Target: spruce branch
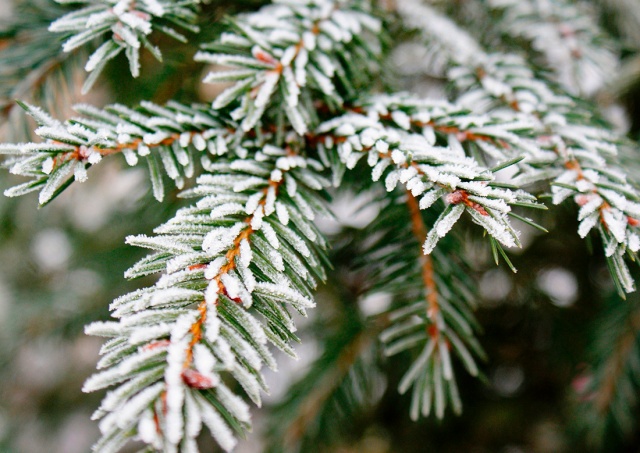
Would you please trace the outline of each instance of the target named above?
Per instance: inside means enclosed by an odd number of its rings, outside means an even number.
[[[306,134],[310,124],[316,123],[312,101],[319,98],[332,107],[342,107],[344,94],[352,98],[356,95],[356,85],[369,80],[373,67],[371,58],[376,58],[381,50],[378,35],[381,31],[380,21],[372,16],[367,1],[321,1],[301,2],[280,0],[258,12],[239,17],[231,22],[232,30],[223,34],[217,41],[204,46],[195,58],[200,61],[239,68],[209,73],[204,82],[215,83],[229,81],[236,82],[213,101],[213,109],[234,106],[231,117],[241,121],[239,127],[248,132],[258,123],[271,104],[282,105],[288,119],[299,134]]]
[[[527,116],[533,118],[539,118],[536,141],[542,150],[549,153],[547,159],[530,161],[536,169],[515,182],[523,185],[543,179],[551,180],[552,203],[557,205],[571,198],[579,208],[578,217],[580,224],[578,233],[583,239],[594,227],[601,237],[614,279],[621,295],[635,290],[635,285],[623,256],[628,254],[633,261],[640,246],[637,231],[640,195],[636,187],[628,182],[628,178],[618,160],[618,145],[623,141],[612,132],[580,118],[580,108],[575,112],[556,107],[533,108]],[[493,102],[501,101],[502,105],[516,111],[522,111],[522,105],[517,100],[518,95],[533,97],[542,90],[528,89],[514,90],[510,87],[523,82],[510,81],[508,68],[499,79],[495,76],[490,85],[506,87],[499,94],[486,90]],[[473,76],[467,72],[468,77],[462,74],[467,70],[461,70],[456,73],[466,83],[474,78],[473,87],[467,86],[463,88],[466,92],[485,86],[484,79],[489,76],[486,71],[475,71]],[[462,103],[473,110],[481,102],[459,99]],[[527,159],[518,166],[529,166]],[[565,100],[566,105],[573,104]],[[513,69],[518,70],[514,64]]]
[[[234,140],[235,130],[233,122],[226,122],[205,106],[200,105],[186,106],[175,102],[163,107],[144,101],[136,111],[118,104],[99,109],[85,104],[75,106],[76,111],[84,115],[63,123],[53,118],[38,107],[24,105],[25,110],[41,126],[34,132],[46,141],[39,143],[5,144],[0,146],[0,154],[16,156],[5,163],[12,173],[28,177],[32,180],[4,191],[6,196],[18,196],[40,189],[39,205],[47,204],[75,180],[81,182],[86,181],[88,168],[99,163],[105,157],[115,154],[123,154],[129,165],[136,165],[141,157],[148,160],[155,198],[161,201],[164,195],[160,164],[179,188],[183,187],[185,178],[193,177],[195,166],[194,157],[199,154],[206,163],[209,159],[207,155],[219,156],[228,153],[230,143]]]
[[[389,293],[393,298],[394,304],[389,312],[384,314],[385,328],[380,334],[386,356],[404,355],[411,363],[398,384],[398,391],[403,394],[411,389],[410,415],[413,420],[434,413],[437,418],[443,418],[447,407],[451,406],[456,414],[462,410],[454,369],[454,357],[460,360],[467,372],[474,376],[479,374],[477,359],[484,359],[485,355],[475,336],[479,327],[472,311],[475,301],[471,291],[473,285],[463,263],[458,261],[457,242],[449,236],[443,239],[430,255],[425,255],[419,247],[428,233],[425,212],[419,209],[418,201],[407,191],[406,195],[384,200],[382,213],[364,232],[376,232],[375,238],[362,241],[362,266],[368,281],[372,282],[363,295],[367,297],[379,293]],[[426,210],[427,223],[434,223],[439,213]]]
[[[472,158],[464,155],[464,150],[457,139],[449,135],[449,143],[444,146],[438,144],[434,129],[429,126],[432,111],[435,115],[445,116],[448,105],[444,104],[431,105],[397,97],[372,99],[365,114],[351,113],[325,123],[317,130],[321,134],[328,134],[320,145],[335,149],[347,168],[353,168],[361,158],[367,157],[367,163],[372,168],[372,180],[377,181],[383,178],[388,191],[394,190],[399,181],[416,197],[420,197],[419,207],[423,210],[428,209],[441,198],[445,198],[448,206],[424,241],[423,250],[428,255],[435,247],[439,239],[445,236],[465,211],[492,236],[507,247],[519,245],[518,234],[511,225],[508,216],[511,209],[509,205],[545,208],[536,202],[535,197],[522,190],[514,191],[493,185],[494,175],[487,169],[482,167]],[[502,139],[506,137],[516,143],[518,139],[516,135],[502,133],[498,127],[472,128],[467,133],[445,121],[444,131],[450,132],[453,126],[463,141],[477,141],[494,140],[498,143],[506,144]],[[423,126],[423,133],[412,133],[411,129],[415,124]],[[505,125],[506,130],[515,123],[509,121]],[[526,129],[525,125],[517,123],[517,129]],[[467,119],[467,124],[475,122],[472,117]]]
[[[478,369],[472,353],[482,356],[482,352],[473,336],[472,315],[465,304],[467,294],[460,295],[462,302],[449,300],[442,294],[456,294],[448,285],[446,292],[440,291],[436,283],[436,273],[431,254],[439,250],[436,246],[449,232],[465,212],[494,239],[509,247],[519,245],[518,233],[510,223],[511,206],[544,207],[531,195],[515,186],[508,188],[493,184],[494,176],[490,170],[479,166],[473,158],[465,156],[465,149],[478,143],[489,143],[496,149],[528,148],[525,138],[532,132],[525,122],[469,115],[469,112],[446,103],[431,103],[401,96],[370,98],[347,114],[322,124],[313,139],[323,151],[335,151],[348,169],[354,168],[359,160],[366,158],[375,182],[384,178],[387,191],[392,192],[400,181],[405,187],[411,234],[408,239],[396,238],[377,244],[422,244],[421,251],[407,252],[404,245],[397,253],[389,253],[380,265],[382,269],[394,269],[400,257],[417,256],[412,265],[417,269],[388,273],[382,272],[370,278],[388,288],[396,278],[403,283],[409,274],[422,283],[423,300],[416,302],[414,293],[408,296],[405,288],[396,297],[407,298],[407,302],[390,315],[390,325],[380,336],[387,345],[386,355],[395,355],[419,345],[420,351],[399,385],[399,391],[403,393],[413,386],[411,410],[411,417],[428,416],[433,409],[438,418],[442,418],[449,403],[458,414],[462,406],[453,372],[450,348],[461,359],[470,374],[477,375]],[[429,231],[421,214],[426,209],[436,214]],[[518,163],[512,159],[497,166],[496,171]],[[372,262],[380,262],[380,256],[371,257]],[[442,272],[446,275],[451,266],[445,266]],[[502,251],[494,241],[493,248]],[[439,202],[444,201],[444,210]]]
[[[521,187],[534,182],[547,180],[551,183],[552,201],[556,205],[572,198],[580,209],[578,215],[580,223],[578,234],[584,238],[594,228],[602,239],[612,276],[622,297],[636,288],[624,257],[628,255],[633,262],[640,247],[637,231],[640,194],[628,179],[617,158],[618,146],[622,141],[615,133],[594,122],[592,113],[536,75],[523,59],[511,54],[487,54],[476,44],[477,53],[459,54],[453,35],[465,40],[473,39],[440,13],[416,0],[410,0],[398,6],[398,12],[408,25],[421,31],[426,40],[440,42],[439,49],[445,54],[450,66],[448,76],[460,94],[457,102],[476,114],[515,115],[533,125],[532,147],[522,148],[525,152],[536,149],[542,150],[517,164],[521,173],[513,182]],[[496,150],[479,142],[478,146],[489,155],[495,154]],[[440,26],[451,31],[445,40],[437,33]],[[430,16],[430,22],[418,18]]]
[[[426,295],[426,317],[429,324],[424,326],[430,339],[399,385],[399,392],[403,394],[412,383],[415,389],[412,396],[412,405],[411,416],[414,420],[418,418],[418,412],[427,417],[431,409],[431,392],[430,385],[426,383],[426,379],[433,379],[435,394],[435,413],[438,418],[443,418],[444,414],[445,403],[441,391],[437,391],[444,381],[444,386],[448,388],[446,392],[450,397],[454,411],[459,414],[462,409],[451,367],[451,360],[448,352],[451,346],[447,339],[446,326],[438,299],[438,290],[435,280],[433,261],[430,255],[422,254],[419,259],[422,278]],[[412,193],[407,192],[407,201],[413,234],[418,243],[425,243],[428,233],[422,217],[418,203]],[[398,329],[392,327],[382,334],[384,339],[392,338]],[[396,346],[390,354],[400,352]],[[477,373],[476,368],[471,368],[472,373]]]
[[[253,129],[265,111],[273,94],[286,93],[287,115],[294,128],[301,134],[310,118],[303,120],[303,116],[313,111],[312,94],[320,94],[335,105],[347,87],[355,91],[353,82],[344,85],[356,73],[355,65],[366,56],[372,55],[380,47],[357,38],[356,33],[364,29],[379,31],[379,21],[366,13],[365,2],[347,3],[344,10],[329,2],[313,3],[305,6],[284,3],[243,17],[233,26],[241,30],[240,35],[229,33],[220,38],[227,54],[200,53],[198,57],[228,64],[239,61],[254,69],[242,73],[241,81],[215,99],[213,113],[200,106],[191,108],[174,103],[164,108],[144,101],[138,111],[119,105],[109,106],[102,111],[89,106],[79,106],[77,110],[89,118],[75,118],[63,124],[50,118],[34,106],[26,109],[42,126],[35,132],[46,140],[46,144],[27,144],[5,145],[0,148],[0,153],[19,155],[12,163],[11,171],[35,179],[10,190],[9,195],[20,195],[40,189],[40,205],[48,203],[73,181],[67,177],[73,171],[77,180],[85,180],[87,167],[98,162],[102,156],[122,152],[133,166],[140,156],[147,156],[153,185],[154,196],[161,201],[163,197],[163,185],[157,157],[149,148],[156,148],[168,176],[181,188],[185,177],[193,176],[193,159],[185,149],[192,143],[199,152],[208,149],[214,156],[226,153],[230,140],[239,141],[243,134],[257,134]],[[247,52],[256,52],[264,58],[270,53],[290,60],[287,64],[263,61],[243,56]],[[223,110],[226,105],[224,99],[231,103],[234,99],[243,99],[239,107],[230,112]],[[307,84],[307,72],[310,87],[324,87],[325,91],[319,90],[308,93],[300,89]],[[274,24],[267,20],[274,11],[279,11],[279,21]],[[304,110],[298,105],[298,95],[307,98]],[[346,34],[337,31],[340,24],[348,25]],[[208,77],[209,81],[224,80],[214,74]],[[331,78],[342,80],[342,85],[335,87]],[[275,127],[282,133],[285,125],[280,121]],[[213,43],[208,49],[221,45]],[[283,25],[288,32],[282,35]],[[292,41],[294,31],[298,37]],[[266,76],[272,79],[267,85]],[[360,79],[365,75],[359,70]]]
[[[84,391],[110,389],[95,415],[103,435],[93,449],[102,452],[118,451],[130,441],[142,441],[148,450],[198,452],[197,439],[205,425],[222,450],[231,451],[251,423],[246,396],[260,407],[262,391],[268,391],[262,368],[278,368],[272,346],[295,358],[293,343],[299,341],[291,310],[307,315],[318,283],[326,280],[326,240],[314,222],[319,214],[329,215],[325,202],[331,179],[336,194],[355,183],[377,192],[378,216],[352,237],[365,288],[354,299],[383,294],[392,296],[389,308],[374,323],[352,308],[324,345],[326,349],[278,410],[287,422],[276,431],[291,448],[302,450],[380,397],[380,359],[373,337],[381,338],[384,355],[404,358],[398,393],[411,392],[410,418],[462,411],[458,368],[478,377],[484,353],[477,338],[480,328],[474,314],[478,290],[462,253],[468,239],[458,234],[465,225],[479,225],[486,248],[516,271],[503,247],[521,246],[518,221],[547,231],[520,213],[520,208],[547,209],[535,197],[548,188],[553,205],[571,200],[578,209],[579,236],[597,232],[621,296],[635,288],[626,259],[635,260],[640,249],[640,193],[617,155],[625,140],[599,119],[595,105],[572,98],[572,86],[559,87],[556,82],[596,69],[600,78],[578,88],[585,93],[600,86],[617,62],[592,18],[567,2],[558,0],[548,14],[532,1],[488,0],[475,3],[503,18],[493,36],[498,48],[532,49],[558,73],[552,77],[517,54],[490,53],[457,23],[417,0],[385,2],[400,14],[403,31],[417,30],[433,71],[451,81],[452,102],[425,100],[411,93],[375,95],[384,65],[384,26],[369,0],[278,0],[259,11],[228,18],[218,39],[201,47],[195,60],[220,65],[205,78],[206,83],[232,82],[210,105],[143,102],[133,109],[116,103],[102,108],[77,105],[78,116],[61,123],[37,107],[21,104],[40,126],[35,131],[43,142],[0,145],[10,171],[30,180],[4,192],[11,197],[38,190],[40,205],[48,203],[75,181],[86,181],[88,169],[111,155],[122,154],[130,166],[147,159],[155,198],[162,200],[165,173],[181,190],[189,177],[197,182],[180,196],[197,199],[154,230],[154,234],[127,236],[128,244],[152,250],[125,273],[129,279],[160,274],[156,283],[116,299],[110,307],[114,320],[88,325],[88,334],[106,337],[98,372],[86,381]],[[81,7],[55,21],[50,29],[71,34],[63,47],[72,53],[93,41],[104,40],[87,62],[87,90],[107,63],[124,51],[136,77],[142,46],[161,58],[149,38],[154,30],[185,41],[175,28],[197,31],[192,24],[205,17],[196,0],[171,1],[84,0]],[[617,334],[597,363],[585,413],[628,427],[636,401],[623,401],[628,391],[636,388],[637,317],[634,309],[615,320]],[[57,50],[43,59],[28,60],[30,76],[17,89],[26,94],[68,62]],[[572,57],[566,66],[555,65],[551,51],[561,49]],[[554,30],[551,47],[540,41],[540,30]],[[10,54],[0,50],[0,63]]]
[[[124,51],[129,62],[129,68],[133,77],[138,77],[140,73],[140,51],[142,47],[147,48],[156,59],[161,60],[161,51],[149,41],[149,35],[156,30],[185,43],[188,39],[176,30],[177,27],[196,33],[200,30],[194,23],[197,18],[196,10],[199,0],[188,0],[177,2],[165,0],[142,0],[138,1],[128,0],[55,0],[59,3],[77,3],[86,5],[66,14],[50,24],[49,31],[71,35],[63,44],[63,52],[71,52],[107,34],[111,35],[90,56],[84,69],[91,74],[86,80],[82,90],[84,94],[89,91],[108,62]]]
[[[134,436],[158,449],[167,450],[198,451],[194,441],[204,422],[222,449],[231,450],[236,442],[231,428],[241,431],[249,426],[248,410],[245,403],[223,384],[222,377],[230,374],[256,404],[260,404],[260,390],[268,390],[260,371],[263,364],[275,369],[276,362],[266,346],[267,342],[295,357],[289,343],[296,340],[295,327],[286,306],[303,313],[314,304],[310,296],[318,278],[324,279],[321,254],[324,242],[311,222],[315,212],[310,206],[323,204],[314,193],[326,184],[316,171],[321,169],[318,163],[288,150],[268,146],[255,153],[255,159],[240,159],[212,164],[212,174],[199,177],[197,186],[183,195],[201,197],[194,207],[180,209],[175,218],[156,229],[157,237],[131,236],[127,242],[157,251],[130,270],[129,277],[165,272],[156,285],[119,298],[111,305],[116,322],[95,323],[87,328],[87,333],[114,338],[105,344],[99,368],[107,368],[86,381],[84,391],[94,391],[114,384],[119,386],[108,394],[95,416],[101,419],[102,438],[95,447],[96,451],[117,450]]]

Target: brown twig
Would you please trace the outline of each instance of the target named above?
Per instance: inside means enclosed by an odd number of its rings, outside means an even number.
[[[241,231],[235,239],[233,245],[227,252],[225,256],[227,262],[220,270],[213,280],[218,286],[218,294],[223,294],[228,295],[222,279],[223,275],[227,274],[236,268],[236,259],[240,252],[241,244],[243,240],[250,240],[251,236],[255,231],[251,225],[255,213],[243,219],[248,226]],[[188,347],[185,360],[183,364],[183,369],[188,370],[193,360],[193,348],[202,340],[202,329],[207,317],[207,304],[205,299],[198,305],[199,316],[195,323],[191,326],[190,330],[192,337]],[[284,182],[284,177],[278,181],[269,180],[268,187],[263,189],[264,196],[258,206],[264,206],[266,202],[266,194],[272,186],[276,192]],[[241,301],[233,299],[236,303]]]
[[[596,391],[594,404],[598,412],[602,414],[609,409],[616,394],[617,385],[625,368],[625,362],[627,362],[639,335],[640,331],[640,307],[637,307],[627,321],[627,330],[620,336],[605,366],[604,378]]]
[[[420,253],[419,261],[421,266],[423,282],[426,290],[427,310],[427,317],[435,324],[436,317],[440,309],[438,301],[433,262],[431,256]],[[415,197],[409,192],[407,192],[407,203],[409,210],[411,219],[412,231],[419,244],[423,244],[427,235],[427,229],[422,217],[418,203]]]
[[[284,444],[289,448],[293,448],[297,442],[307,431],[310,424],[322,407],[324,402],[329,398],[334,390],[338,387],[353,364],[361,354],[371,343],[375,336],[370,333],[363,331],[356,336],[351,343],[346,346],[341,352],[334,367],[323,376],[320,381],[306,397],[296,418],[289,426],[284,434]]]

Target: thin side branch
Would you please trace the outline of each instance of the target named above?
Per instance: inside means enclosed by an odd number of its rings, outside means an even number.
[[[223,294],[238,303],[242,302],[238,299],[234,299],[229,296],[222,280],[223,276],[237,268],[236,259],[240,253],[242,241],[250,241],[252,235],[256,230],[251,226],[256,214],[251,214],[245,218],[246,228],[241,231],[235,239],[233,245],[225,254],[226,264],[222,266],[217,275],[212,279],[216,284],[218,288],[218,294]],[[193,349],[202,339],[202,329],[207,317],[207,300],[202,300],[198,307],[199,316],[197,320],[191,327],[192,338],[189,344],[185,360],[183,365],[183,379],[188,380],[189,375],[187,371],[191,365],[193,360]],[[269,178],[267,187],[263,189],[264,196],[257,205],[264,208],[267,198],[267,194],[272,187],[276,195],[280,187],[285,181],[282,176],[278,181]],[[288,147],[289,154],[293,152]],[[186,376],[184,372],[187,372]]]
[[[604,414],[609,410],[616,393],[618,383],[625,368],[625,363],[629,360],[629,356],[633,348],[640,331],[640,309],[636,309],[634,313],[629,317],[627,328],[623,335],[619,338],[615,347],[605,367],[604,377],[599,387],[596,391],[595,400],[595,406],[599,413]]]
[[[309,394],[301,405],[298,417],[292,422],[284,435],[284,445],[289,449],[293,448],[297,442],[307,431],[310,424],[321,409],[324,403],[331,395],[334,390],[338,387],[349,370],[362,353],[371,343],[375,336],[365,331],[356,336],[351,343],[344,348],[331,371],[325,374],[321,380]]]
[[[439,308],[436,283],[435,284],[433,261],[430,255],[426,255],[421,252],[419,260],[421,265],[423,282],[426,288],[427,312],[427,317],[436,325],[435,321]],[[422,218],[417,200],[408,190],[407,193],[407,203],[410,213],[412,225],[412,230],[415,237],[419,244],[424,244],[427,234],[427,229]]]

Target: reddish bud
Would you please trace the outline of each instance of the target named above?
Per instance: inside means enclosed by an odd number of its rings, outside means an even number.
[[[147,351],[169,346],[170,345],[170,341],[166,339],[165,340],[161,340],[152,342],[146,345],[142,348],[142,350]]]
[[[253,56],[258,60],[265,63],[274,65],[278,62],[270,54],[263,50],[258,48],[254,48],[252,52]]]
[[[628,216],[627,219],[628,224],[631,226],[636,226],[640,225],[640,220],[636,219],[632,217]]]
[[[239,297],[231,298],[226,289],[223,285],[223,291],[224,295],[232,301],[240,305],[243,303],[241,299]]]
[[[457,190],[445,196],[446,203],[447,202],[451,204],[458,204],[465,201],[467,199],[467,195],[465,191],[461,190]]]
[[[580,194],[575,196],[575,201],[579,206],[583,206],[589,202],[591,198],[589,195]]]
[[[192,388],[199,389],[208,389],[214,387],[214,383],[210,378],[191,368],[188,368],[183,371],[182,376],[183,382],[187,385]]]
[[[78,156],[82,159],[87,159],[89,156],[89,149],[84,145],[82,145],[78,147]]]
[[[479,213],[484,216],[488,216],[489,215],[485,208],[480,205],[476,203],[474,203],[470,206]]]

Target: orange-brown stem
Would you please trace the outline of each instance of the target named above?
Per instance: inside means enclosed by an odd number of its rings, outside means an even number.
[[[226,289],[222,280],[222,276],[229,273],[236,268],[236,259],[240,252],[240,247],[243,240],[249,241],[251,236],[256,231],[250,226],[254,216],[250,215],[243,220],[248,226],[240,232],[234,240],[233,246],[226,252],[225,257],[227,262],[221,268],[218,274],[212,280],[218,285],[218,294],[226,294]],[[207,315],[207,305],[204,299],[198,306],[199,316],[195,323],[191,326],[190,330],[192,337],[188,347],[186,357],[182,367],[185,369],[189,368],[193,360],[193,348],[202,340],[203,328]],[[270,187],[274,187],[277,192],[284,179],[277,181],[269,180],[267,188],[263,189],[265,196]],[[260,201],[259,206],[263,206],[266,202],[266,197]],[[190,266],[190,269],[200,269],[202,265]]]
[[[433,120],[426,122],[415,120],[411,120],[411,124],[416,127],[424,128],[425,127],[430,127],[436,131],[445,134],[455,134],[459,141],[483,141],[498,144],[504,147],[509,147],[504,141],[494,139],[493,137],[488,136],[471,132],[472,131],[465,130],[456,126],[440,125]],[[388,121],[393,119],[391,114],[380,115],[380,119]],[[357,107],[349,109],[355,113],[364,113],[364,109]]]
[[[462,202],[482,215],[487,216],[489,215],[485,208],[479,204],[469,200],[467,191],[461,190],[457,190],[453,191],[450,187],[439,183],[435,183],[439,186],[449,191],[451,195],[458,197],[450,201],[455,204]],[[307,142],[312,146],[317,146],[317,144],[325,141],[329,136],[333,141],[335,143],[342,143],[346,141],[346,137],[341,136],[323,135],[317,136],[309,134],[306,137]],[[400,167],[405,168],[413,167],[417,173],[424,176],[425,173],[417,162],[413,161],[409,163],[405,162],[399,165]],[[385,159],[391,158],[390,152],[379,152],[378,154],[380,158]],[[373,147],[363,147],[362,152],[369,152]]]
[[[427,315],[430,320],[434,322],[436,318],[439,308],[433,263],[431,256],[420,253],[420,262],[422,270],[422,278],[427,292],[426,296],[427,302]],[[423,244],[427,235],[427,229],[424,223],[417,200],[410,192],[407,192],[407,203],[410,214],[413,233],[419,244]]]
[[[277,61],[270,55],[260,51],[255,56],[259,61],[274,65],[273,69],[268,70],[267,73],[274,72],[281,75],[285,67],[281,61]],[[295,46],[295,52],[289,64],[289,66],[293,65],[304,45],[304,41],[301,39]],[[319,21],[315,21],[310,32],[317,36],[320,32]],[[253,88],[251,93],[252,97],[256,97],[262,84],[260,84]]]
[[[92,148],[102,156],[106,156],[119,153],[127,149],[134,150],[138,148],[142,142],[142,138],[134,138],[131,142],[118,144],[113,148]],[[77,146],[75,150],[61,154],[54,159],[54,165],[71,160],[84,160],[87,156],[86,146]],[[178,133],[174,133],[157,144],[148,145],[149,148],[154,148],[162,146],[169,146],[179,139],[181,134]],[[197,132],[190,132],[191,136],[195,135]],[[62,144],[62,143],[54,140],[53,143]]]

